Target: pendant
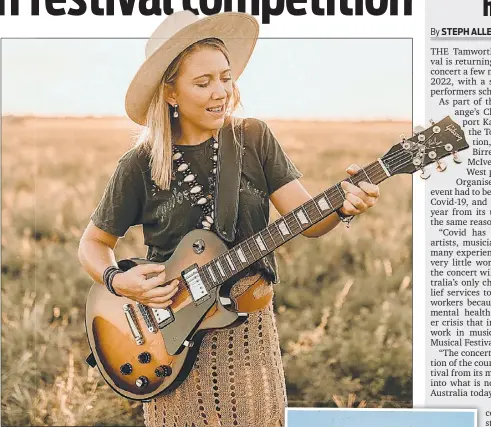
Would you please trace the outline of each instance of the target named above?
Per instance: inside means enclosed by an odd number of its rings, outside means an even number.
[[[206,203],[207,201],[208,200],[204,197],[203,197],[201,198],[197,201],[198,206],[199,205],[202,205]]]
[[[188,175],[184,178],[184,182],[190,182],[194,180],[195,179],[195,175],[194,174],[190,174]]]
[[[173,160],[177,160],[181,158],[182,158],[182,154],[180,152],[176,152],[173,156],[172,158]]]
[[[178,168],[177,170],[180,172],[182,172],[186,170],[187,168],[188,170],[188,164],[184,163],[182,163]]]

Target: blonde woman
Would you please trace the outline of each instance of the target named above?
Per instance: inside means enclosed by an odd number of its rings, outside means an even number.
[[[286,155],[266,124],[256,119],[237,120],[231,115],[239,102],[239,92],[235,83],[248,61],[257,40],[258,24],[252,16],[241,13],[225,13],[198,20],[191,12],[178,12],[166,18],[147,44],[146,59],[130,85],[126,99],[126,109],[130,118],[143,126],[138,145],[122,156],[80,242],[79,257],[84,268],[96,281],[110,286],[115,294],[127,297],[153,308],[168,308],[177,290],[177,279],[165,286],[165,270],[157,264],[141,265],[107,276],[108,269],[117,270],[113,248],[131,225],[142,224],[148,259],[160,262],[168,259],[184,235],[195,228],[205,228],[215,232],[231,247],[267,226],[269,217],[269,201],[283,215],[312,198],[298,180],[301,174]],[[251,313],[248,320],[239,327],[210,332],[204,337],[192,372],[178,388],[143,405],[146,426],[171,427],[232,426],[283,426],[286,397],[284,375],[273,309],[271,303]],[[303,232],[306,237],[319,237],[334,228],[342,218],[360,214],[375,204],[379,196],[378,186],[363,182],[357,186],[343,182],[346,195],[342,209]],[[267,293],[278,278],[274,255],[270,254],[252,265],[231,291],[239,293],[263,276]],[[219,133],[228,129],[231,136],[220,138]],[[359,168],[352,165],[347,172],[353,175]],[[239,156],[234,156],[234,147],[239,147]],[[150,272],[160,274],[148,279]]]

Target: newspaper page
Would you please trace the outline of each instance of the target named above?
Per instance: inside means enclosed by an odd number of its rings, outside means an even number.
[[[426,104],[428,117],[440,117],[449,113],[462,127],[470,148],[453,157],[460,167],[449,167],[445,173],[434,172],[434,176],[426,183],[426,199],[428,216],[426,222],[427,273],[426,304],[427,339],[426,370],[427,379],[426,404],[432,406],[479,408],[479,426],[491,426],[491,205],[491,59],[489,17],[489,2],[475,1],[464,2],[435,0],[427,2],[427,93]]]
[[[486,115],[488,85],[485,10],[480,0],[467,7],[443,1],[383,0],[0,0],[2,193],[2,425],[93,425],[165,427],[324,425],[354,426],[366,419],[380,427],[426,425],[453,427],[477,427],[476,407],[482,422],[491,425],[487,323],[487,265],[489,174]],[[464,162],[440,174],[433,170],[431,181],[422,181],[411,162],[403,173],[398,169],[403,135],[414,140],[413,123],[431,130],[427,117],[437,121],[448,115],[458,126],[444,130],[456,139],[461,126],[471,147],[460,154]],[[247,144],[243,164],[211,138],[225,125],[225,104],[238,97],[231,83],[240,68],[238,115],[259,127],[257,157]],[[219,199],[210,192],[197,199],[193,194],[235,183],[240,215],[236,225],[259,220],[273,224],[251,239],[252,229],[241,229],[235,242],[216,223],[215,211],[199,207]],[[258,258],[267,262],[253,265],[268,278],[262,288],[247,275],[234,294],[220,285]],[[155,147],[165,140],[168,148],[146,152],[153,160],[126,170],[139,144]],[[180,281],[174,302],[169,295],[170,283],[146,273],[163,265]],[[168,92],[189,64],[201,71],[188,81],[193,90]],[[313,199],[293,206],[299,191],[272,193],[296,178]],[[237,166],[239,181],[212,178],[226,163]],[[215,55],[204,60],[185,43],[206,41]],[[437,33],[445,27],[462,27],[465,18],[477,34]],[[171,258],[187,241],[189,258],[171,270]],[[184,239],[197,228],[214,231],[213,243],[205,238]],[[364,184],[354,177],[348,191],[340,184],[362,167]],[[151,167],[163,152],[166,160],[155,175]],[[342,212],[349,191],[352,208],[353,218]],[[246,13],[248,18],[225,18],[224,12]],[[118,295],[115,288],[128,280],[133,284]],[[155,288],[143,299],[142,283]],[[238,294],[253,307],[242,311]],[[95,210],[108,214],[93,224]],[[220,247],[230,256],[206,251]],[[205,270],[202,252],[213,265]],[[196,330],[209,328],[202,341]],[[117,221],[134,214],[123,226]],[[265,253],[274,250],[276,263]],[[189,63],[179,55],[187,51]]]

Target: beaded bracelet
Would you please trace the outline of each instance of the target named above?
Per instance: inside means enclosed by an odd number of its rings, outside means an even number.
[[[350,224],[353,219],[354,219],[354,215],[348,215],[344,214],[341,210],[341,208],[340,208],[336,210],[336,212],[341,221],[341,222],[345,223],[347,228],[350,228]]]
[[[103,274],[103,282],[106,287],[111,294],[118,296],[122,296],[118,294],[117,294],[112,284],[115,275],[124,271],[114,266],[110,266],[105,269],[105,270]]]

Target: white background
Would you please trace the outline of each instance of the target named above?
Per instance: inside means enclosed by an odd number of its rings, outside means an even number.
[[[427,125],[424,109],[425,83],[425,9],[425,1],[413,1],[413,16],[343,16],[339,12],[334,16],[315,16],[311,14],[303,16],[291,16],[285,11],[281,16],[271,17],[271,24],[261,25],[260,37],[380,37],[384,38],[403,37],[413,38],[413,124]],[[20,16],[10,17],[0,17],[0,37],[19,37],[23,38],[42,37],[148,37],[154,29],[159,25],[163,18],[158,16],[146,17],[136,14],[132,17],[114,16],[98,17],[91,15],[89,11],[83,16],[76,17],[68,16],[53,17],[42,11],[44,2],[40,1],[40,16],[30,16],[29,2],[20,0]],[[425,361],[424,354],[425,321],[424,316],[424,273],[425,269],[424,232],[424,183],[415,175],[413,189],[414,212],[413,219],[413,247],[420,250],[413,250],[413,281],[413,333],[414,407],[424,406],[424,365]],[[179,10],[177,1],[173,1],[174,11]],[[199,2],[193,0],[190,4],[196,8]],[[65,10],[72,4],[68,0]],[[8,13],[10,1],[6,0]],[[361,65],[359,73],[364,73]],[[116,1],[116,13],[119,7]],[[436,121],[440,118],[432,118]],[[352,0],[350,4],[356,3]],[[274,0],[269,1],[274,4]]]

